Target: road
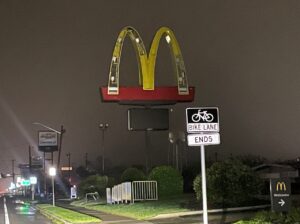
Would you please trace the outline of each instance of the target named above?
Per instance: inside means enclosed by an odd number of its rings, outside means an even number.
[[[14,198],[7,196],[3,197],[0,197],[0,224],[51,224],[52,222],[42,215],[30,204],[26,204],[21,200],[17,198]],[[97,215],[101,216],[103,223],[127,223],[136,223],[169,224],[202,224],[202,216],[198,215],[192,216],[184,216],[171,218],[161,219],[155,219],[147,221],[139,221],[127,220],[126,218],[118,219],[112,219],[107,222],[105,220],[106,216],[102,214],[102,216],[98,210]],[[239,212],[223,214],[209,214],[209,224],[217,224],[232,223],[238,220],[251,217],[255,212]],[[76,209],[80,209],[77,206]]]
[[[38,212],[34,207],[29,204],[25,204],[23,201],[16,198],[12,198],[7,196],[0,198],[0,224],[51,224],[51,221],[50,221]]]

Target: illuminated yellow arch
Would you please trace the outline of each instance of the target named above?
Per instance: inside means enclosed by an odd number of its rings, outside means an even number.
[[[156,62],[157,53],[160,41],[162,37],[163,36],[164,36],[166,41],[169,45],[174,67],[174,70],[176,74],[178,86],[178,92],[180,95],[184,95],[189,93],[188,84],[186,75],[186,71],[183,58],[181,52],[179,45],[175,36],[171,29],[167,27],[161,27],[156,33],[154,37],[151,45],[150,52],[148,58],[148,71],[149,79],[152,78],[151,83],[151,85],[147,86],[150,89],[154,89],[155,66]]]
[[[119,92],[119,68],[122,50],[123,45],[125,37],[128,35],[134,47],[136,54],[138,63],[139,71],[139,77],[140,85],[141,85],[143,81],[143,77],[147,72],[147,53],[145,47],[141,38],[138,32],[132,27],[129,26],[122,29],[119,35],[114,48],[113,55],[110,67],[108,86],[108,94],[113,95],[117,95]]]
[[[140,85],[142,85],[144,90],[154,90],[155,66],[157,54],[158,49],[160,41],[163,35],[170,47],[170,51],[172,56],[174,67],[176,73],[178,85],[178,92],[181,96],[189,93],[188,85],[187,81],[186,72],[183,59],[178,42],[177,41],[173,32],[169,28],[165,27],[160,28],[156,33],[151,45],[150,51],[148,56],[142,40],[138,32],[132,27],[129,26],[122,29],[119,35],[114,48],[113,55],[110,67],[109,79],[108,84],[108,95],[119,95],[119,68],[123,44],[126,37],[128,35],[134,47],[136,54],[138,63],[139,71],[139,79]]]

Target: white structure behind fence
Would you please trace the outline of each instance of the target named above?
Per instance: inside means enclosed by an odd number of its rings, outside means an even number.
[[[129,202],[134,203],[135,201],[154,200],[158,200],[157,183],[156,181],[134,181],[131,183],[132,182],[127,182],[114,186],[111,190],[107,190],[107,200],[108,198],[107,203],[127,203]],[[111,191],[111,195],[108,195],[110,193]],[[111,197],[111,201],[109,200]]]

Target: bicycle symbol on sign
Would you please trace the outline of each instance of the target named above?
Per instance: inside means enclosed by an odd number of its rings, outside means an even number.
[[[214,118],[214,116],[210,113],[206,112],[208,111],[202,111],[201,113],[201,110],[198,110],[198,113],[193,114],[191,118],[193,122],[198,122],[202,120],[203,121],[208,122],[212,122]]]

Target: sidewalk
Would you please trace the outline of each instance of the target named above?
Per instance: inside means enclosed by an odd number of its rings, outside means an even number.
[[[135,220],[131,218],[115,215],[107,213],[101,211],[97,211],[80,207],[70,205],[68,202],[63,202],[61,201],[56,203],[57,206],[65,208],[71,210],[81,213],[98,218],[102,220],[101,224],[151,224],[151,222],[145,221],[141,221]]]

